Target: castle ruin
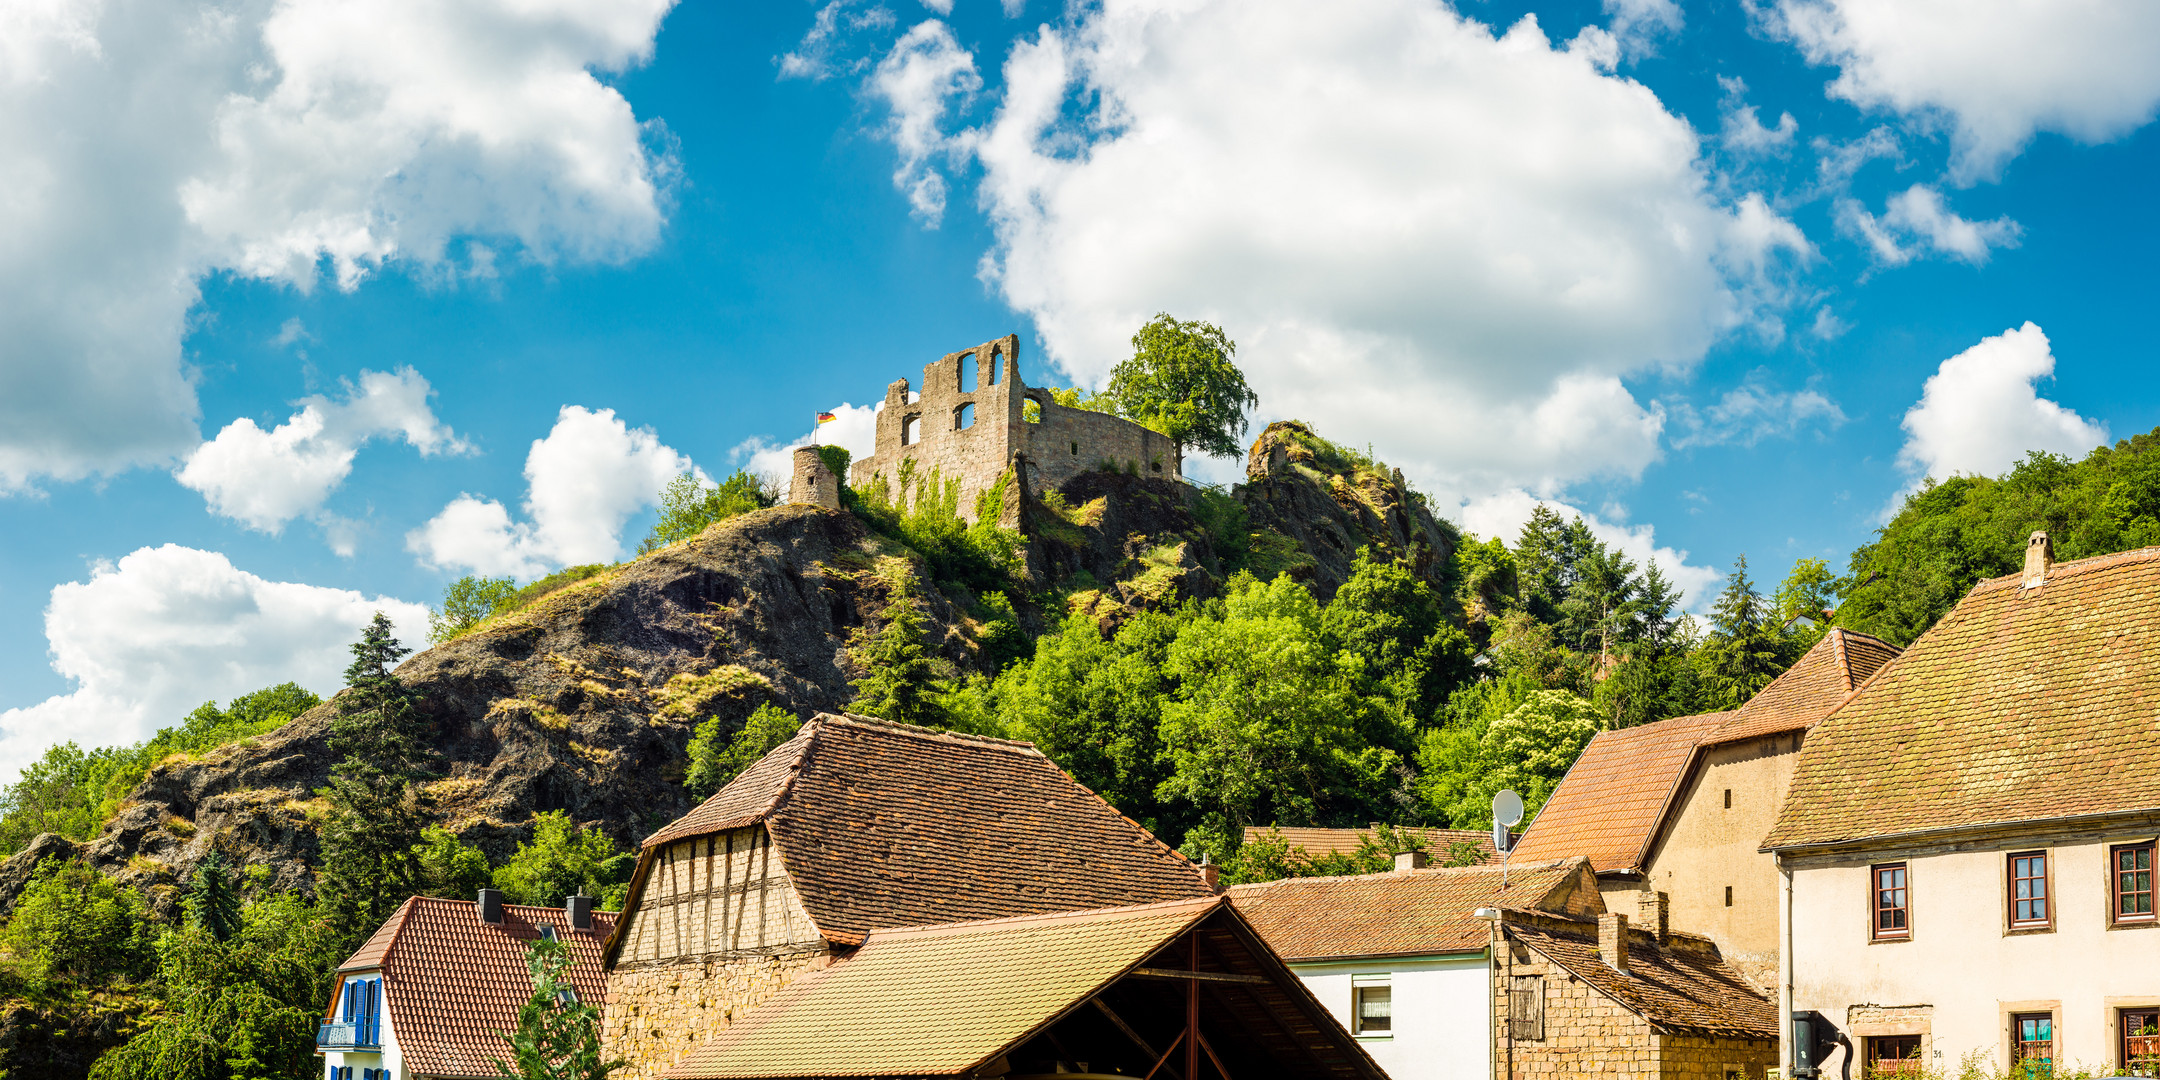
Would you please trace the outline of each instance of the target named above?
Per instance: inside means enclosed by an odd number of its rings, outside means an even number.
[[[919,394],[905,378],[891,383],[877,417],[875,453],[850,464],[848,482],[858,492],[874,490],[882,481],[896,498],[903,474],[914,484],[937,473],[945,480],[959,479],[959,514],[973,522],[978,498],[1010,470],[1015,470],[1026,491],[1053,491],[1086,471],[1103,468],[1166,479],[1181,477],[1181,449],[1169,437],[1109,413],[1058,405],[1047,389],[1026,387],[1018,371],[1019,336],[1010,335],[946,356],[925,366]],[[789,501],[825,504],[827,495],[811,480],[817,469],[800,455]]]

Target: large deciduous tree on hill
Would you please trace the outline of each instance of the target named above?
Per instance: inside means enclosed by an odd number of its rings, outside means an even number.
[[[1184,321],[1160,313],[1132,336],[1134,355],[1116,366],[1104,394],[1118,413],[1167,435],[1183,447],[1215,456],[1236,457],[1243,453],[1247,410],[1257,405],[1257,398],[1232,360],[1236,347],[1220,327],[1201,321]]]

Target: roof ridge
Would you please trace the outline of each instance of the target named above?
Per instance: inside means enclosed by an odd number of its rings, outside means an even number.
[[[390,939],[385,945],[379,966],[386,971],[394,959],[399,941],[410,922],[412,913],[416,910],[419,902],[424,898],[416,895],[408,898],[393,917],[395,924]]]
[[[829,725],[853,726],[886,731],[890,733],[931,740],[954,740],[974,743],[997,748],[1004,748],[1046,757],[1032,742],[947,729],[935,728],[849,713],[820,713],[812,718],[813,722]]]
[[[2048,576],[2051,581],[2056,574],[2074,574],[2109,569],[2114,567],[2160,560],[2160,546],[2149,546],[2053,563],[2049,566]],[[1996,577],[1980,579],[1971,589],[1971,593],[2006,587],[2014,583],[2022,585],[2023,574],[2022,570]]]
[[[875,939],[922,936],[970,930],[1099,918],[1115,915],[1127,915],[1155,909],[1167,909],[1183,907],[1213,907],[1229,903],[1225,894],[1214,895],[1104,908],[1087,908],[1058,912],[1042,912],[993,918],[875,929],[864,935],[865,946]]]
[[[1528,862],[1520,868],[1491,863],[1454,867],[1428,867],[1407,873],[1390,870],[1351,875],[1317,875],[1286,877],[1257,882],[1241,883],[1227,887],[1233,889],[1256,890],[1294,884],[1324,884],[1341,887],[1376,880],[1441,880],[1454,875],[1469,876],[1474,873],[1490,874],[1517,871],[1528,873],[1562,868],[1577,861],[1587,863],[1587,856],[1576,855],[1557,859]]]
[[[1843,681],[1849,692],[1855,688],[1851,664],[1845,644],[1845,634],[1842,628],[1832,627],[1830,631],[1837,664]]]

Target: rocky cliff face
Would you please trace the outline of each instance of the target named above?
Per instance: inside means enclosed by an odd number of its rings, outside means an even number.
[[[846,512],[789,505],[752,514],[568,588],[405,662],[397,672],[420,696],[431,721],[440,778],[429,784],[448,826],[498,859],[509,855],[535,812],[560,810],[631,845],[693,805],[683,786],[687,744],[698,721],[716,715],[737,722],[767,700],[798,712],[841,709],[852,697],[849,637],[878,623],[905,551]],[[1227,558],[1222,550],[1224,499],[1172,481],[1114,473],[1087,473],[1023,507],[1031,582],[1053,606],[1061,598],[1114,624],[1120,613],[1216,592],[1240,557],[1262,572],[1289,571],[1327,598],[1346,579],[1358,548],[1409,559],[1442,585],[1454,536],[1406,493],[1398,474],[1334,470],[1307,449],[1302,426],[1277,424],[1254,444],[1247,483],[1228,493],[1254,529],[1252,554]],[[78,846],[48,835],[0,867],[0,908],[10,907],[39,858],[76,854],[138,889],[161,911],[175,912],[179,885],[214,841],[239,862],[269,869],[271,889],[311,888],[322,787],[333,763],[324,745],[335,703],[325,703],[275,733],[156,768],[102,834]],[[963,670],[976,664],[961,605],[922,587],[932,641]],[[1064,611],[1023,610],[1025,621],[1047,630]]]

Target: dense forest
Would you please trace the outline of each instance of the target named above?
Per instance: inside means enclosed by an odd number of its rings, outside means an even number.
[[[1209,856],[1235,880],[1374,869],[1407,837],[1387,829],[1369,851],[1325,859],[1239,838],[1247,825],[1486,825],[1490,795],[1506,786],[1536,811],[1595,732],[1740,705],[1836,624],[1909,643],[1981,578],[2015,571],[2032,529],[2047,528],[2062,559],[2160,542],[2160,431],[2096,450],[2081,462],[2036,453],[2000,478],[1961,477],[1923,487],[1837,575],[1823,560],[1801,560],[1767,592],[1739,557],[1703,618],[1689,615],[1660,567],[1633,563],[1576,520],[1540,508],[1514,538],[1476,538],[1433,518],[1392,468],[1294,422],[1267,429],[1304,488],[1358,513],[1363,501],[1400,495],[1413,539],[1364,543],[1323,574],[1324,550],[1268,523],[1248,491],[1166,486],[1177,506],[1140,478],[1040,495],[1018,531],[960,516],[955,483],[932,473],[844,494],[847,512],[875,542],[834,566],[877,605],[841,645],[850,689],[835,704],[888,719],[1030,740],[1120,809],[1194,857]],[[336,963],[409,894],[463,895],[491,883],[519,902],[551,905],[580,890],[619,904],[638,832],[548,809],[520,819],[511,837],[454,827],[442,801],[455,795],[419,694],[395,673],[408,650],[381,619],[360,631],[345,689],[330,704],[289,683],[200,708],[138,746],[89,750],[62,743],[0,793],[0,838],[20,879],[0,937],[0,1069],[59,1076],[159,1075],[201,1080],[313,1076],[312,1027]],[[131,886],[66,854],[107,829],[149,777],[281,730],[303,713],[327,711],[328,780],[284,809],[311,834],[305,888],[217,837],[184,877]],[[1235,347],[1213,327],[1156,320],[1102,396],[1061,391],[1060,401],[1118,412],[1209,450],[1242,435],[1250,394],[1228,360]],[[670,679],[653,698],[684,724],[670,775],[689,799],[706,797],[798,728],[805,712],[756,672],[724,666]],[[430,644],[493,634],[570,591],[610,588],[625,567],[582,566],[531,582],[465,577],[445,590]],[[640,558],[660,557],[777,502],[771,483],[741,472],[715,485],[687,475],[669,486]],[[565,660],[594,696],[628,702],[628,692]],[[1107,561],[1086,547],[1119,530],[1126,549]],[[534,704],[534,724],[562,734],[573,721]],[[1115,522],[1173,521],[1183,532],[1106,528]],[[169,814],[159,828],[185,841],[197,826]],[[846,452],[827,446],[828,461],[845,476]]]

